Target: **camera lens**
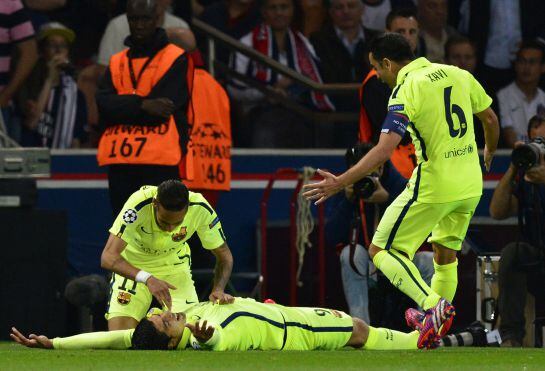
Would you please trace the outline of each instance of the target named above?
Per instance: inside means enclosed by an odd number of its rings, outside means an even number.
[[[361,198],[369,198],[377,189],[377,187],[374,178],[371,176],[367,176],[362,179],[354,184],[354,191],[355,195]]]
[[[527,170],[539,163],[540,159],[540,149],[531,143],[529,144],[525,144],[518,147],[513,150],[511,155],[512,159],[512,163],[518,168],[523,170]]]

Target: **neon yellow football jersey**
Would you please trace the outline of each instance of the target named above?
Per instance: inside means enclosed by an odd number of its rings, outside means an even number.
[[[468,72],[453,66],[431,63],[426,58],[418,58],[402,68],[397,76],[397,86],[393,89],[388,106],[389,114],[398,114],[401,120],[409,122],[407,128],[415,146],[418,163],[407,186],[415,191],[418,202],[437,203],[450,202],[480,196],[482,192],[482,174],[475,140],[473,114],[484,111],[491,105],[492,101],[478,81]]]
[[[139,190],[132,194],[115,220],[109,232],[121,238],[128,244],[122,255],[129,263],[152,274],[166,274],[171,273],[174,266],[189,269],[190,265],[191,253],[187,241],[196,231],[204,248],[210,250],[220,247],[226,240],[219,218],[216,213],[200,193],[189,192],[189,204],[188,211],[182,223],[171,232],[167,232],[160,229],[156,222],[155,211],[152,202],[157,193],[157,186],[144,186]]]

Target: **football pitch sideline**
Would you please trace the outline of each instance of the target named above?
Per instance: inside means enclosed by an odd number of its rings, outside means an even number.
[[[259,351],[237,352],[173,351],[59,351],[28,349],[14,343],[0,342],[0,370],[117,370],[213,370],[302,370],[421,370],[425,369],[464,370],[545,370],[545,349],[467,348],[452,348],[429,351],[368,351],[347,349],[340,351],[285,352],[276,351],[266,352]]]

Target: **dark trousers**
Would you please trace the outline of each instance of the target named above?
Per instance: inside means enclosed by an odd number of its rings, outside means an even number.
[[[178,166],[148,165],[110,165],[108,171],[109,194],[114,219],[120,213],[125,203],[132,193],[136,192],[141,187],[145,185],[158,185],[165,180],[174,179],[180,179]]]
[[[545,279],[543,271],[543,261],[540,249],[526,243],[509,243],[502,251],[499,266],[499,292],[498,307],[501,318],[500,331],[503,340],[509,339],[521,343],[525,334],[525,319],[524,314],[527,292],[537,295],[543,295],[542,283]]]

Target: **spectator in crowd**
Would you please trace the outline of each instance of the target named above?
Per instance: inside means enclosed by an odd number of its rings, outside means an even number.
[[[328,210],[329,217],[326,226],[326,234],[329,245],[336,245],[341,247],[340,253],[341,271],[344,291],[350,314],[370,323],[368,290],[372,273],[368,272],[370,260],[367,249],[375,230],[379,217],[385,209],[405,188],[407,180],[400,175],[390,162],[386,164],[380,167],[372,177],[375,189],[369,188],[369,183],[365,187],[362,182],[346,188],[344,193],[338,195],[329,203]],[[415,263],[423,276],[425,281],[429,284],[433,275],[433,254],[429,251],[415,254]],[[347,150],[345,157],[348,167],[352,166],[374,146],[368,143],[361,143]],[[403,318],[403,314],[396,309],[384,305],[381,312],[388,312],[392,317]],[[403,296],[396,290],[392,290],[387,299],[382,296],[378,301],[382,302],[396,300]],[[381,318],[372,318],[373,323],[379,323],[386,326],[387,316],[381,316]],[[395,328],[399,328],[399,320],[387,323]],[[379,280],[383,281],[384,277],[379,274]]]
[[[23,146],[58,148],[80,147],[81,142],[85,140],[85,127],[87,115],[85,98],[78,89],[74,77],[74,68],[70,60],[70,47],[75,38],[74,32],[58,22],[43,25],[38,35],[40,58],[31,74],[17,95],[17,101],[22,109],[23,121],[23,134],[21,142]]]
[[[0,2],[0,43],[1,46],[0,51],[0,108],[6,128],[0,127],[0,130],[5,129],[6,133],[14,140],[18,142],[21,138],[21,126],[18,117],[16,117],[11,100],[32,70],[37,59],[37,48],[34,36],[34,30],[23,4],[20,0],[13,0]],[[15,49],[18,54],[18,63],[11,63],[11,56]]]
[[[501,319],[500,324],[500,332],[502,339],[502,346],[521,346],[525,333],[525,319],[524,312],[526,301],[526,296],[528,291],[535,295],[543,295],[542,283],[545,279],[545,244],[545,161],[542,148],[540,162],[525,171],[517,168],[512,163],[501,179],[494,192],[490,205],[490,214],[495,219],[501,220],[518,214],[522,216],[523,223],[518,241],[507,244],[502,250],[499,265],[499,291],[498,308]],[[531,141],[538,137],[545,138],[545,117],[533,116],[528,125],[528,135]]]
[[[538,86],[541,76],[545,71],[545,50],[540,42],[533,41],[524,41],[520,47],[515,62],[515,81],[499,91],[497,94],[500,110],[500,121],[503,133],[503,137],[505,144],[512,149],[516,141],[523,141],[527,139],[527,123],[529,119],[535,115],[545,115],[545,93]]]
[[[322,30],[310,36],[310,40],[320,61],[320,68],[324,82],[329,83],[360,83],[369,71],[368,53],[367,42],[376,34],[361,25],[361,18],[363,11],[363,5],[361,0],[330,0],[328,9],[332,24],[327,24]],[[331,97],[338,111],[348,111],[357,112],[359,105],[357,96],[338,95]]]
[[[418,0],[418,12],[419,22],[421,29],[421,34],[425,44],[426,54],[426,58],[432,62],[443,63],[444,59],[445,45],[449,37],[457,33],[455,29],[447,25],[448,11],[447,4],[447,0]]]
[[[474,74],[477,66],[477,56],[475,44],[471,40],[464,36],[459,35],[455,35],[450,37],[445,45],[445,63],[456,66],[469,72]]]
[[[97,157],[100,166],[109,165],[108,174],[110,198],[114,215],[118,214],[127,198],[143,184],[155,185],[165,180],[179,178],[178,164],[186,150],[189,132],[187,114],[193,69],[185,51],[169,42],[166,31],[156,27],[159,18],[158,5],[154,0],[129,0],[127,6],[127,16],[131,33],[126,42],[129,48],[112,56],[109,66],[101,82],[97,95],[97,103],[101,119],[106,127],[99,144]]]
[[[426,56],[425,45],[419,31],[419,24],[416,11],[414,8],[397,8],[388,13],[386,20],[386,31],[401,34],[406,38],[417,57]]]
[[[291,28],[294,15],[294,0],[264,0],[261,9],[263,22],[246,35],[240,39],[242,43],[270,57],[315,81],[322,82],[317,60],[312,47],[304,36]],[[247,120],[248,125],[241,129],[251,137],[251,145],[273,147],[278,146],[291,147],[312,146],[314,138],[313,127],[299,116],[266,100],[262,92],[235,80],[229,86],[230,95],[242,105],[245,112],[250,112],[253,118]],[[269,69],[237,52],[233,59],[233,67],[238,72],[263,83],[279,95],[290,98],[319,111],[331,111],[336,109],[327,95],[317,92],[310,92],[296,84],[292,80]],[[325,135],[316,135],[316,139],[330,142],[331,136]],[[249,127],[252,123],[257,130]]]
[[[512,63],[515,59],[521,41],[545,36],[545,1],[538,0],[463,0],[460,6],[460,21],[459,30],[470,37],[476,44],[478,54],[477,58],[480,64],[478,74],[490,91],[495,92],[509,83],[513,78]]]
[[[207,7],[200,16],[200,19],[233,38],[238,39],[247,34],[260,23],[260,17],[259,6],[255,0],[225,0],[216,2]],[[217,44],[216,51],[216,58],[220,61],[227,63],[229,59],[229,50]]]
[[[412,0],[362,0],[364,8],[362,19],[362,23],[365,27],[375,31],[381,32],[385,30],[387,21],[386,20],[387,16],[392,10],[404,8],[405,9],[412,9],[416,7]]]

